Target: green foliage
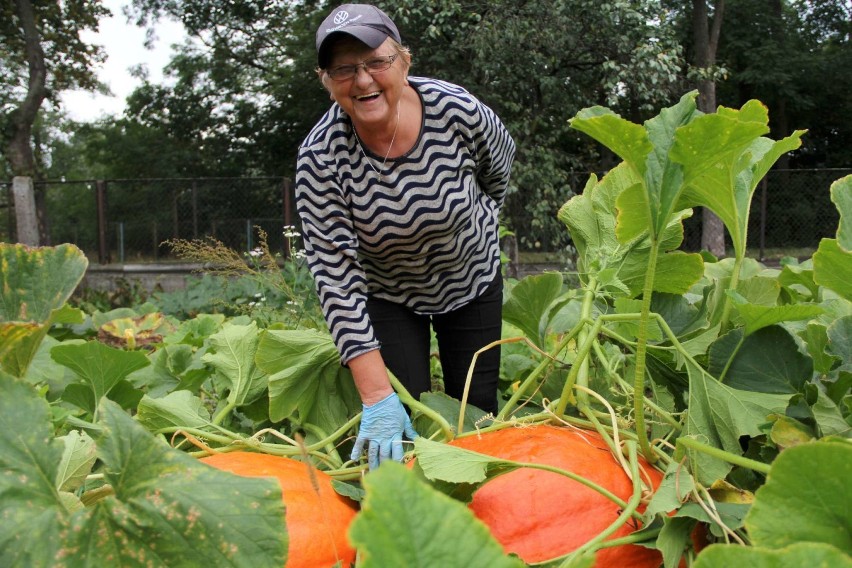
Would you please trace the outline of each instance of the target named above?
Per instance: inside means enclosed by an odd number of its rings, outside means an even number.
[[[351,538],[355,545],[363,549],[362,564],[366,567],[401,566],[464,566],[489,568],[498,567],[520,567],[524,565],[519,559],[505,556],[500,546],[490,535],[486,527],[462,504],[438,492],[422,482],[412,472],[397,464],[390,462],[365,479],[366,497],[362,504],[362,511],[351,527]]]
[[[440,442],[462,431],[558,421],[599,431],[624,466],[622,441],[633,467],[637,444],[667,477],[647,507],[638,538],[660,549],[668,565],[678,565],[696,522],[706,523],[714,540],[741,544],[712,545],[695,564],[714,566],[734,561],[769,566],[797,565],[803,557],[843,565],[850,557],[848,473],[852,415],[852,307],[840,278],[849,254],[847,179],[831,188],[842,222],[834,239],[811,260],[771,269],[743,256],[719,261],[677,252],[690,204],[718,209],[730,230],[744,243],[751,192],[769,165],[798,143],[798,133],[777,143],[764,137],[768,121],[765,108],[755,102],[707,116],[697,113],[692,93],[641,126],[600,107],[583,110],[571,124],[608,144],[624,161],[601,179],[592,175],[582,195],[573,197],[558,214],[577,244],[580,288],[569,290],[561,274],[542,274],[507,285],[500,414],[487,417],[438,392],[416,401],[394,382],[421,435],[414,445],[419,464],[413,472],[393,463],[363,477],[364,466],[343,459],[362,408],[350,376],[323,326],[295,308],[168,317],[151,304],[88,314],[64,305],[85,268],[73,247],[4,251],[4,290],[0,326],[0,426],[15,435],[0,436],[0,495],[5,507],[0,522],[1,563],[42,565],[60,553],[73,564],[111,554],[122,562],[159,551],[162,564],[215,563],[216,548],[198,546],[187,552],[184,537],[236,546],[233,565],[281,565],[284,548],[280,497],[267,482],[248,482],[198,466],[187,454],[238,449],[299,457],[344,480],[362,480],[366,498],[350,533],[365,565],[514,565],[463,504],[478,484],[520,464],[453,449]],[[297,260],[282,267],[265,249],[247,257],[204,246],[230,275],[247,274],[258,284],[271,282],[294,302],[307,294]],[[642,497],[635,470],[634,493],[618,522],[626,521]],[[607,534],[601,533],[579,551],[593,553]],[[209,523],[208,509],[214,519],[234,517],[236,524]],[[38,320],[21,320],[30,301]],[[360,495],[359,487],[347,486],[345,493]]]
[[[0,520],[0,559],[5,566],[56,566],[59,558],[67,566],[112,565],[133,566],[146,557],[166,565],[183,566],[206,564],[241,566],[281,566],[286,552],[286,533],[280,489],[275,481],[243,478],[209,468],[156,440],[113,402],[104,402],[98,449],[107,497],[81,508],[79,499],[67,491],[69,478],[59,466],[71,464],[71,459],[62,459],[65,446],[60,439],[52,439],[49,408],[32,387],[14,379],[0,376],[0,422],[5,432],[17,434],[0,438],[0,497],[4,504],[4,514]],[[211,546],[186,547],[186,539],[210,542]],[[89,444],[77,445],[76,452],[89,455]],[[93,464],[92,459],[82,458],[77,467]],[[26,528],[26,538],[19,538],[21,528]],[[234,522],[221,523],[224,517]]]

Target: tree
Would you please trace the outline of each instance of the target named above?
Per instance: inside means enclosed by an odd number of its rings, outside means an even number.
[[[3,49],[0,58],[0,96],[2,143],[10,172],[14,176],[38,177],[38,168],[33,147],[33,127],[45,99],[58,106],[58,94],[63,90],[72,88],[95,89],[99,87],[92,68],[104,58],[99,48],[85,43],[79,37],[80,31],[97,28],[98,18],[109,13],[98,1],[73,0],[64,2],[43,0],[16,0],[0,7],[0,45]],[[43,242],[49,242],[45,222],[43,193],[37,192],[36,199]]]
[[[679,96],[680,47],[660,23],[663,17],[654,0],[629,3],[591,0],[474,1],[447,0],[439,2],[405,0],[376,3],[393,18],[414,54],[413,74],[434,76],[464,85],[499,113],[520,146],[514,174],[514,191],[506,208],[506,216],[523,229],[523,244],[567,242],[567,233],[556,218],[556,211],[585,180],[573,174],[607,166],[600,148],[588,143],[568,127],[568,119],[581,108],[596,103],[616,107],[636,120],[652,115],[659,107]],[[152,127],[166,127],[180,115],[195,116],[181,101],[194,100],[202,115],[176,130],[187,136],[194,132],[209,147],[225,136],[241,143],[229,146],[223,140],[218,148],[242,154],[244,167],[270,175],[292,175],[298,144],[329,105],[328,96],[316,78],[315,30],[334,3],[305,1],[282,2],[191,0],[134,0],[133,11],[140,26],[164,16],[180,19],[201,48],[186,47],[169,68],[176,85],[162,90],[145,105],[128,107],[132,118]]]
[[[499,114],[516,141],[518,150],[504,216],[512,222],[523,245],[533,247],[540,243],[545,247],[568,243],[568,235],[555,213],[574,192],[582,189],[589,171],[599,171],[615,165],[612,156],[571,129],[567,121],[582,108],[596,104],[606,105],[637,121],[651,117],[662,106],[679,97],[682,48],[664,24],[666,18],[657,1],[622,2],[591,0],[500,0],[489,2],[454,0],[426,3],[412,0],[379,3],[399,25],[403,40],[411,46],[414,56],[413,74],[426,74],[464,85]]]
[[[715,112],[717,107],[716,96],[716,57],[724,12],[725,0],[716,0],[711,23],[708,5],[705,0],[692,0],[692,18],[694,49],[694,71],[698,77],[698,98],[697,105],[699,110],[706,113]],[[717,257],[723,257],[725,253],[725,228],[720,218],[707,208],[702,209],[702,229],[701,248],[710,252]]]

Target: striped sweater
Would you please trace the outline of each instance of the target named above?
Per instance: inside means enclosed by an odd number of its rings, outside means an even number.
[[[296,197],[305,249],[326,321],[343,362],[380,347],[365,308],[367,295],[402,304],[421,314],[440,314],[460,308],[481,294],[499,273],[498,212],[505,198],[515,148],[513,141],[496,114],[461,87],[432,79],[409,77],[409,84],[420,94],[424,118],[419,138],[409,153],[382,164],[382,158],[369,153],[372,164],[362,155],[349,117],[335,103],[310,132],[299,150],[296,179]]]

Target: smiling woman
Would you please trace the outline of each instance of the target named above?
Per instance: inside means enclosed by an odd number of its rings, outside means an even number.
[[[102,46],[107,56],[106,60],[98,72],[98,78],[110,93],[95,93],[77,90],[63,92],[61,96],[62,106],[72,120],[80,122],[90,122],[106,116],[114,116],[123,113],[127,96],[143,82],[131,72],[135,67],[143,66],[151,83],[161,83],[164,78],[163,69],[170,61],[174,44],[183,42],[187,36],[183,25],[175,20],[165,19],[158,20],[154,29],[154,41],[147,42],[146,30],[131,23],[122,13],[122,6],[127,4],[127,0],[104,0],[103,4],[113,12],[111,16],[100,20],[98,32],[83,38],[86,42]]]
[[[515,148],[513,140],[495,113],[460,86],[429,78],[408,76],[413,60],[392,20],[376,6],[346,3],[331,11],[317,31],[318,75],[334,103],[309,134],[299,150],[296,190],[306,252],[326,319],[344,364],[351,370],[365,409],[352,457],[357,460],[366,445],[371,469],[385,459],[402,457],[402,436],[415,437],[406,412],[390,384],[388,368],[415,398],[431,388],[430,347],[431,328],[437,336],[445,392],[489,412],[496,412],[500,349],[491,349],[478,359],[470,384],[466,386],[467,373],[475,352],[501,338],[502,283],[498,237],[498,214],[506,194]]]

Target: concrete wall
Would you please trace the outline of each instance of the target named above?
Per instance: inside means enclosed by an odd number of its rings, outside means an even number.
[[[184,263],[180,264],[132,264],[90,265],[79,287],[111,292],[117,288],[117,282],[122,279],[132,284],[137,283],[144,289],[150,292],[158,287],[164,291],[169,292],[185,288],[187,278],[200,276],[203,265],[199,264]]]
[[[80,287],[103,291],[116,291],[118,280],[124,280],[132,284],[138,283],[144,290],[151,292],[158,287],[166,292],[185,289],[187,278],[198,277],[203,274],[203,264],[185,263],[175,264],[168,264],[116,264],[104,265],[90,264]],[[520,279],[528,275],[540,273],[546,271],[557,271],[565,268],[555,264],[517,264],[515,271],[515,277]]]

